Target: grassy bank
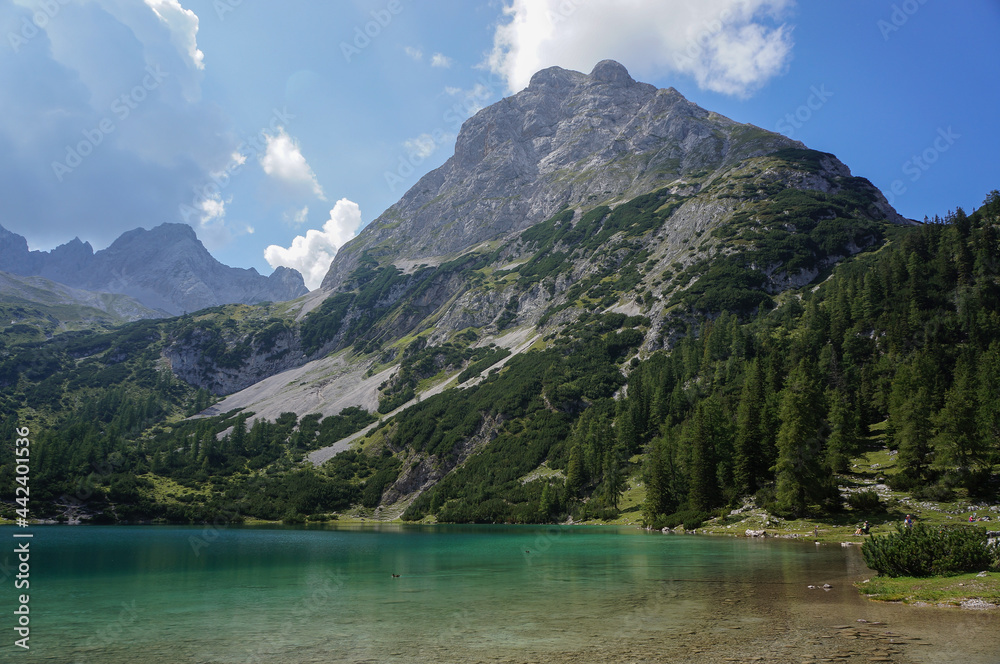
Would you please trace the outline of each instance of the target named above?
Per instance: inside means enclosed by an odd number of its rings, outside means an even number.
[[[856,588],[865,596],[876,601],[899,602],[918,605],[927,604],[942,606],[959,606],[967,608],[991,608],[995,610],[1000,604],[1000,573],[989,572],[984,575],[973,573],[947,577],[915,578],[911,577],[874,577],[855,584]]]

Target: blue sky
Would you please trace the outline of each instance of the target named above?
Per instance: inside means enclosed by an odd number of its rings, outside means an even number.
[[[1000,106],[1000,0],[848,0],[832,3],[785,0],[607,0],[373,1],[253,0],[0,0],[0,224],[27,237],[31,248],[48,249],[77,236],[101,249],[126,230],[169,222],[189,222],[217,259],[268,274],[276,263],[298,267],[315,286],[339,245],[380,214],[423,175],[449,157],[462,121],[477,110],[521,89],[536,69],[556,65],[587,72],[602,58],[619,59],[637,80],[673,88],[707,109],[784,134],[839,157],[857,174],[873,181],[904,216],[921,219],[961,206],[972,210],[1000,183],[997,111]]]

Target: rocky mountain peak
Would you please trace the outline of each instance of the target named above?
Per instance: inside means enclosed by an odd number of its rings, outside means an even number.
[[[784,136],[737,123],[697,107],[672,88],[661,90],[652,85],[635,81],[620,63],[604,59],[588,74],[552,66],[533,75],[527,88],[484,109],[464,123],[457,138],[454,155],[439,168],[424,176],[400,199],[339,252],[322,284],[324,289],[333,291],[356,266],[364,251],[380,261],[412,263],[456,254],[480,243],[511,235],[546,219],[565,205],[616,203],[675,181],[691,171],[714,171],[728,161],[802,145]],[[739,129],[752,128],[753,140],[733,140]]]
[[[534,74],[529,81],[528,90],[538,91],[546,89],[551,89],[556,90],[577,84],[583,79],[586,78],[584,74],[556,66],[554,66],[539,71]]]
[[[635,82],[624,66],[614,60],[606,59],[599,62],[594,68],[590,74],[591,80],[607,83],[611,83],[634,84]]]

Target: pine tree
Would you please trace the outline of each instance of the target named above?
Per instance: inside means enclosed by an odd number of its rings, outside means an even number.
[[[689,449],[688,484],[688,500],[692,509],[706,511],[722,503],[722,497],[718,474],[719,457],[717,448],[729,434],[726,428],[722,411],[716,397],[710,396],[698,403],[686,432]]]
[[[665,438],[655,438],[649,445],[643,468],[643,480],[646,490],[646,495],[643,507],[643,520],[648,526],[662,516],[666,516],[676,512],[677,502],[673,489],[673,464],[671,460],[669,447]]]
[[[802,515],[810,504],[821,501],[828,497],[831,484],[830,472],[823,468],[821,458],[824,440],[823,399],[819,382],[815,377],[815,368],[804,358],[789,376],[782,394],[779,416],[781,424],[777,435],[778,457],[776,468],[776,500],[778,509],[785,513]]]
[[[852,405],[847,394],[840,390],[835,390],[830,393],[828,400],[830,406],[828,416],[830,431],[826,446],[826,464],[835,472],[845,472],[848,467],[848,459],[859,452],[860,442],[858,434],[860,423],[860,417],[858,411]]]
[[[736,428],[734,457],[734,477],[737,491],[743,495],[752,495],[758,490],[766,478],[769,466],[765,454],[762,427],[762,418],[765,408],[765,390],[764,375],[761,369],[759,359],[755,358],[748,366],[748,370],[741,392],[736,417]]]
[[[602,499],[605,505],[618,509],[619,499],[625,488],[625,483],[621,468],[622,462],[620,448],[615,446],[605,454],[602,487]]]
[[[572,447],[570,452],[567,469],[566,488],[566,494],[567,500],[573,499],[577,497],[585,482],[584,467],[580,445],[578,444]]]
[[[551,516],[553,512],[553,499],[552,494],[556,492],[552,490],[549,482],[546,482],[543,487],[539,502],[539,507],[538,512],[540,520],[547,521]]]
[[[937,461],[962,468],[979,465],[984,461],[984,451],[977,429],[977,411],[975,378],[968,360],[962,357],[956,366],[952,386],[946,393],[944,406],[934,419],[937,431],[933,446],[938,453]]]
[[[920,366],[921,362],[919,358],[912,363],[901,366],[894,377],[889,402],[889,431],[891,444],[897,448],[899,469],[896,481],[902,489],[926,483],[933,456],[930,391]]]
[[[976,413],[976,438],[980,443],[983,455],[983,461],[987,464],[996,463],[1000,458],[1000,387],[1000,341],[994,341],[987,352],[981,356],[977,373],[977,401],[978,405]]]

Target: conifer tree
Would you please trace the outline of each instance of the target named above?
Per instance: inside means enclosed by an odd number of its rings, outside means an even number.
[[[584,467],[580,445],[576,444],[571,449],[569,457],[567,469],[566,490],[567,501],[577,497],[585,482],[584,471]]]
[[[667,441],[663,438],[657,438],[650,442],[644,463],[643,472],[643,481],[647,492],[643,506],[643,520],[647,525],[655,522],[659,517],[670,515],[676,511],[677,505],[673,490],[673,465],[670,457]]]
[[[829,497],[830,473],[822,467],[822,458],[824,435],[824,412],[822,391],[815,375],[815,368],[804,358],[791,373],[782,392],[780,412],[780,427],[777,435],[778,457],[776,468],[776,501],[778,509],[783,512],[799,515],[803,514],[809,505]]]
[[[898,450],[899,471],[895,480],[901,488],[909,488],[926,482],[933,457],[930,391],[921,369],[921,357],[913,362],[901,366],[893,380],[889,404],[889,425],[890,441]]]
[[[991,464],[1000,460],[1000,341],[994,341],[979,363],[977,374],[976,438],[980,442],[984,463]]]
[[[976,419],[977,411],[975,377],[967,359],[961,358],[956,366],[952,386],[946,393],[944,406],[934,419],[937,430],[934,446],[938,454],[937,461],[963,468],[980,464],[983,459],[983,450],[978,435]]]
[[[691,509],[708,510],[722,503],[718,477],[718,465],[720,460],[717,449],[730,434],[726,429],[723,413],[716,397],[711,396],[698,403],[686,432],[689,449],[688,486],[688,498]]]
[[[860,440],[858,434],[860,419],[858,411],[852,405],[847,394],[841,390],[835,390],[830,393],[828,400],[830,404],[828,418],[830,431],[826,446],[826,464],[835,472],[846,472],[848,465],[848,459],[859,451]]]
[[[757,357],[748,364],[748,371],[740,394],[736,417],[736,430],[734,450],[734,477],[737,489],[741,495],[755,494],[767,476],[769,464],[765,455],[762,427],[764,413],[766,405],[764,375]]]

